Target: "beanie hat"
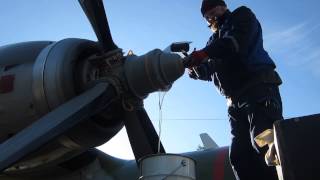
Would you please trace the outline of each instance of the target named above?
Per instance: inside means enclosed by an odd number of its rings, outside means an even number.
[[[212,8],[218,6],[218,5],[225,6],[226,6],[226,2],[225,4],[224,0],[203,0],[201,6],[201,12],[204,17],[205,12],[206,12]]]

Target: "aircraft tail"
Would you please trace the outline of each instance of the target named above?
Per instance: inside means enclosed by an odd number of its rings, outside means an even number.
[[[202,141],[204,149],[212,149],[212,148],[214,149],[219,148],[219,147],[211,137],[206,133],[202,133],[201,135],[200,133],[200,137]]]

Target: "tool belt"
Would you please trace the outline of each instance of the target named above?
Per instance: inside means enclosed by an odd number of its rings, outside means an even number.
[[[241,96],[245,94],[251,89],[257,86],[258,85],[265,83],[265,84],[269,84],[278,85],[278,86],[282,84],[282,81],[279,75],[275,70],[271,69],[270,69],[257,73],[259,74],[254,74],[252,79],[250,80],[239,89],[232,92],[231,93],[228,97],[227,95],[227,102],[228,106],[234,102],[238,100]]]

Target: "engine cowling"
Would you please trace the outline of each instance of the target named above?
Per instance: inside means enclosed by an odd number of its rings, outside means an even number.
[[[79,87],[96,80],[95,74],[95,69],[86,63],[88,57],[98,52],[99,50],[97,43],[92,41],[80,39],[66,39],[56,42],[42,41],[21,43],[5,46],[0,48],[0,66],[1,70],[0,89],[0,142],[2,142],[65,102],[81,93],[86,87]],[[109,109],[79,124],[53,142],[50,143],[32,156],[51,156],[56,158],[45,157],[44,159],[54,160],[71,151],[78,151],[103,144],[113,137],[123,126],[121,118],[121,108],[116,104]],[[59,156],[52,152],[59,152]]]

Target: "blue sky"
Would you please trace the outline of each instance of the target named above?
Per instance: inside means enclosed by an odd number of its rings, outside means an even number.
[[[282,96],[284,109],[284,117],[292,117],[320,113],[319,99],[320,85],[320,35],[320,14],[316,12],[320,6],[320,1],[314,0],[303,1],[291,0],[271,0],[267,1],[247,0],[239,0],[235,1],[227,0],[228,7],[232,10],[239,6],[245,5],[251,8],[255,13],[262,25],[264,33],[265,48],[277,64],[277,69],[284,82],[280,88]],[[211,33],[200,13],[201,0],[140,0],[136,1],[128,0],[105,0],[104,2],[114,41],[126,52],[133,50],[137,55],[141,55],[155,48],[163,49],[173,41],[192,41],[192,48],[202,49]],[[170,91],[166,93],[163,106],[162,140],[167,151],[173,153],[183,152],[196,150],[198,145],[201,144],[199,134],[206,131],[219,145],[224,146],[230,143],[229,125],[226,112],[226,101],[215,89],[212,83],[192,80],[185,75],[176,81]],[[57,41],[69,37],[73,37],[96,40],[94,33],[89,23],[76,0],[2,0],[0,4],[0,46],[24,41],[45,40],[52,40]],[[124,130],[119,135],[101,148],[107,152],[118,157],[129,158],[133,157]],[[158,128],[158,93],[153,93],[145,101],[145,106],[157,130]]]

